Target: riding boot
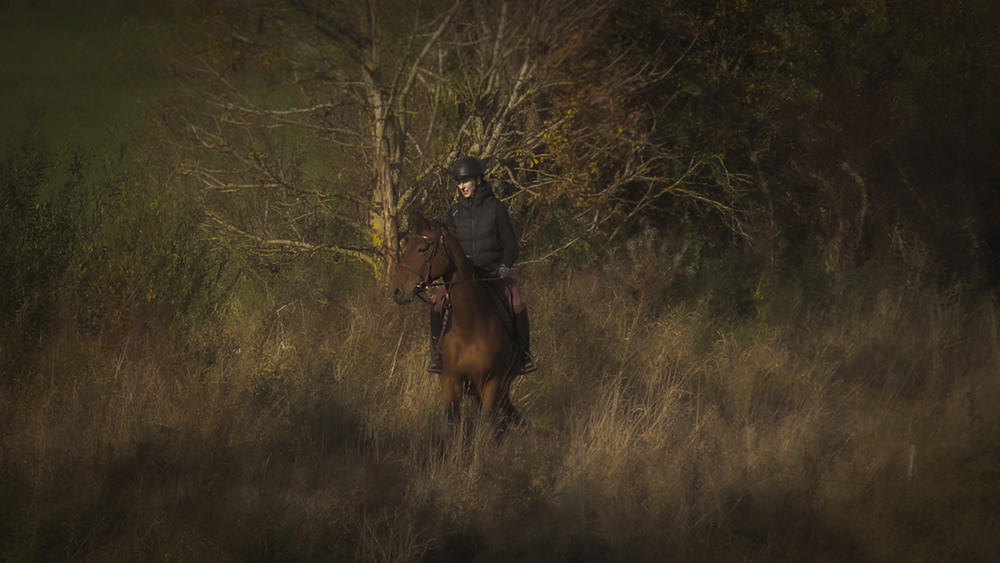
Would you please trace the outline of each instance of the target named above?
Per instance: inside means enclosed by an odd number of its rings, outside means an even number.
[[[538,369],[530,350],[530,327],[528,317],[527,309],[523,309],[515,315],[517,339],[522,349],[522,374],[527,374],[535,371]]]
[[[432,308],[430,315],[430,326],[431,356],[427,368],[428,373],[438,374],[442,373],[443,369],[439,344],[439,340],[443,329],[443,313]]]

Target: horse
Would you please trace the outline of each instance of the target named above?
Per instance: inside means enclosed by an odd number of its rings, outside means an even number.
[[[520,414],[510,401],[511,384],[520,372],[519,356],[515,341],[505,323],[503,314],[485,280],[477,279],[473,265],[463,251],[455,234],[439,222],[429,220],[418,212],[411,212],[409,219],[409,234],[391,281],[392,296],[398,304],[407,304],[437,281],[446,287],[450,302],[449,321],[439,341],[443,370],[439,377],[448,422],[453,431],[458,431],[461,415],[461,401],[466,391],[478,399],[481,414],[491,422],[495,438],[499,440],[511,424],[521,424]]]

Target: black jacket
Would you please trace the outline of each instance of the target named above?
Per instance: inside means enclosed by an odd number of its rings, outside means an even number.
[[[460,196],[450,209],[447,220],[449,226],[457,235],[464,251],[476,267],[489,272],[494,272],[501,264],[512,267],[518,258],[518,249],[517,242],[506,206],[495,195],[490,185],[484,181],[479,186],[472,200]]]

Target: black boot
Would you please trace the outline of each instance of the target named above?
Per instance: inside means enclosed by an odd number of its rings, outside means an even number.
[[[530,350],[530,325],[529,323],[527,309],[525,308],[515,315],[517,339],[522,349],[522,368],[521,373],[524,374],[532,373],[538,369]]]
[[[443,327],[443,313],[432,308],[430,315],[430,326],[431,356],[427,368],[428,372],[434,374],[440,374],[443,370],[441,354],[440,353],[439,340]]]

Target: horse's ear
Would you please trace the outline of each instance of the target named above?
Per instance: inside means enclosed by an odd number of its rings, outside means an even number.
[[[418,210],[410,210],[408,220],[409,228],[411,231],[426,230],[429,228],[429,222]]]

